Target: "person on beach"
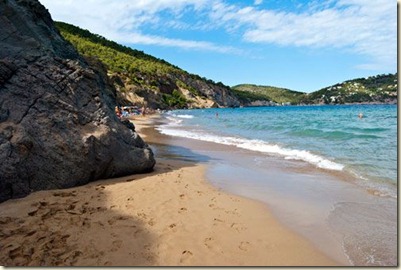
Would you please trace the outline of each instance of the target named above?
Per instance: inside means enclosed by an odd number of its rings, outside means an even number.
[[[122,112],[122,117],[128,117],[129,113],[128,114],[128,110],[123,109]]]
[[[121,109],[117,106],[115,106],[115,112],[118,118],[121,118],[122,113],[121,115]]]

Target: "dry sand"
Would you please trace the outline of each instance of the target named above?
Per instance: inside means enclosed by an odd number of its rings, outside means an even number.
[[[0,265],[11,266],[70,266],[245,266],[257,265],[268,266],[322,266],[338,265],[313,247],[307,241],[285,228],[275,220],[263,204],[219,191],[205,181],[203,165],[159,159],[153,173],[129,176],[116,179],[98,181],[84,186],[68,189],[36,192],[25,198],[8,201],[0,204]],[[140,128],[152,123],[150,118],[138,118],[135,122],[137,129],[142,134]]]

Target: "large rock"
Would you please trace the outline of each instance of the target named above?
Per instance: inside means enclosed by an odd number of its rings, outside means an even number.
[[[153,168],[155,162],[152,151],[136,132],[120,122],[114,113],[115,99],[115,90],[108,80],[104,69],[100,63],[94,65],[81,58],[72,46],[59,35],[48,12],[37,0],[0,0],[0,188],[0,201],[24,196],[35,190],[65,188],[83,184],[98,179],[149,171]]]

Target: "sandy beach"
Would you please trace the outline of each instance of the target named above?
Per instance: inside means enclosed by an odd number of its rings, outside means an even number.
[[[165,158],[158,158],[156,154],[157,163],[153,173],[136,175],[98,181],[79,187],[62,190],[40,191],[21,199],[10,200],[0,204],[0,265],[9,266],[262,266],[334,266],[339,264],[324,255],[303,238],[282,226],[272,215],[267,207],[262,203],[223,192],[215,188],[205,180],[205,165]],[[152,117],[139,117],[133,121],[139,134],[152,146],[156,137],[152,136]],[[161,137],[157,136],[157,143],[164,143],[159,141]]]

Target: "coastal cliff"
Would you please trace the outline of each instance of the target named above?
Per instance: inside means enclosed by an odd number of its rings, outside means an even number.
[[[124,46],[81,28],[73,25],[62,22],[55,22],[64,38],[70,42],[78,51],[82,56],[91,58],[94,57],[100,60],[107,68],[109,76],[117,90],[117,100],[120,105],[130,105],[145,106],[155,109],[202,108],[221,107],[237,107],[241,105],[237,96],[233,93],[229,87],[220,82],[218,83],[187,72],[165,61],[131,48]]]
[[[0,202],[12,198],[23,197],[33,191],[49,189],[66,188],[84,184],[94,180],[150,171],[155,163],[152,151],[133,129],[125,126],[115,115],[113,110],[116,103],[116,90],[106,74],[106,70],[102,63],[94,61],[89,62],[80,56],[72,45],[65,41],[56,28],[49,13],[37,0],[2,0],[0,4],[0,73]]]

